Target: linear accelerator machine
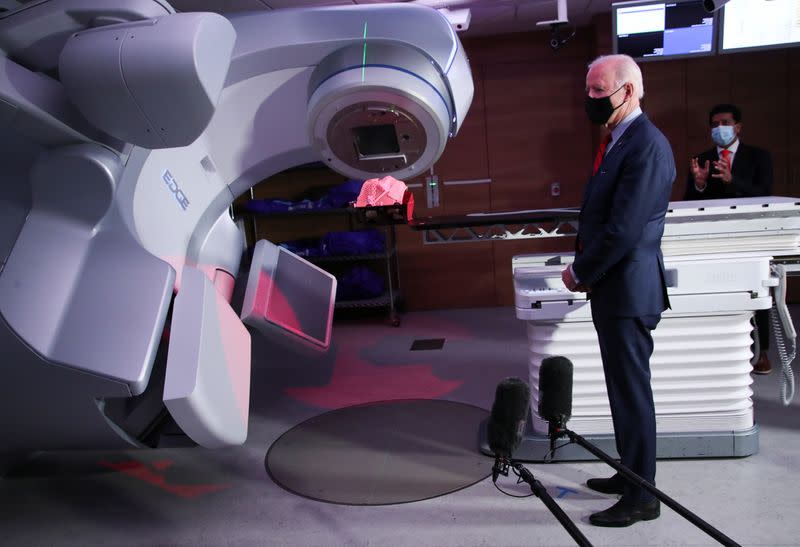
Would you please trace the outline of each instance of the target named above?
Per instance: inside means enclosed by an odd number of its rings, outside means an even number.
[[[795,391],[791,362],[795,357],[796,334],[785,303],[786,275],[800,269],[800,199],[783,196],[670,203],[662,243],[671,308],[665,312],[653,335],[654,345],[651,368],[658,438],[657,453],[659,458],[748,456],[758,451],[758,427],[753,414],[751,364],[757,339],[751,322],[755,310],[772,308],[771,319],[780,366],[782,402],[789,404]],[[585,459],[592,457],[583,448],[571,443],[551,454],[547,422],[538,414],[540,365],[545,357],[556,355],[565,356],[573,362],[572,418],[566,426],[610,454],[616,454],[613,429],[597,339],[585,293],[572,293],[563,286],[561,270],[575,258],[572,253],[554,254],[515,255],[512,260],[516,316],[526,322],[529,348],[529,377],[532,390],[531,421],[514,458],[531,461]],[[431,234],[432,243],[462,236],[453,231],[469,226],[468,233],[476,239],[501,239],[572,236],[577,230],[578,209],[547,210],[468,215],[464,217],[416,219],[411,227]],[[485,442],[481,449],[490,454]]]
[[[177,13],[162,0],[33,0],[0,15],[0,269],[0,440],[0,459],[51,449],[155,447],[188,444],[215,447],[241,444],[246,440],[250,391],[250,331],[299,349],[324,351],[329,345],[336,279],[306,261],[264,240],[257,243],[239,316],[229,305],[244,248],[243,236],[228,213],[232,201],[260,181],[289,167],[319,161],[356,180],[388,175],[406,179],[425,171],[441,154],[448,138],[456,134],[472,100],[473,84],[466,56],[447,18],[424,6],[394,4],[253,12],[226,17],[209,13]]]

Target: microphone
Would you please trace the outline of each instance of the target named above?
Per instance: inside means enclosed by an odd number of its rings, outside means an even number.
[[[496,456],[492,474],[494,483],[500,474],[507,475],[508,463],[512,454],[520,444],[526,423],[530,402],[530,389],[527,383],[517,378],[510,377],[501,381],[497,386],[495,397],[487,427],[487,435],[489,447]]]
[[[555,440],[564,432],[567,422],[571,416],[572,404],[573,366],[570,360],[562,356],[552,356],[542,360],[539,372],[539,399],[538,412],[541,418],[549,422],[549,434],[551,452],[555,447]]]

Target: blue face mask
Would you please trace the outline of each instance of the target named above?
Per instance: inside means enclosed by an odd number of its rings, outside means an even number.
[[[730,126],[720,125],[711,129],[711,139],[720,147],[724,147],[732,143],[735,138],[735,133],[734,126]]]

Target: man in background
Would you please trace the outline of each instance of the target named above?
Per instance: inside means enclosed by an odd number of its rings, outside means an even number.
[[[730,104],[718,104],[711,109],[708,115],[711,139],[716,145],[690,160],[689,171],[684,200],[696,200],[767,196],[772,194],[773,175],[772,160],[768,151],[740,142],[741,125],[741,111],[737,106]],[[769,319],[769,310],[757,310],[755,316],[760,351],[753,367],[753,372],[757,374],[769,374],[772,368],[767,356],[770,344]]]
[[[585,108],[590,121],[609,130],[596,156],[593,171],[585,190],[579,220],[575,261],[562,272],[563,283],[570,291],[586,291],[591,305],[593,322],[598,338],[618,451],[622,464],[651,484],[655,484],[656,460],[656,434],[655,411],[650,380],[650,358],[653,351],[652,331],[659,322],[663,311],[669,307],[661,246],[666,214],[676,173],[672,150],[667,140],[640,109],[640,101],[644,92],[641,72],[634,60],[624,54],[597,58],[589,67],[586,79]],[[627,526],[641,520],[652,520],[660,515],[660,502],[649,493],[616,474],[609,478],[593,478],[586,483],[590,489],[609,494],[621,494],[620,500],[609,509],[590,515],[590,523],[599,526]]]

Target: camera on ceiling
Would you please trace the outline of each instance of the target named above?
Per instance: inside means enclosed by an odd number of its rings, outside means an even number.
[[[554,21],[549,23],[550,31],[549,46],[555,51],[559,50],[564,45],[576,34],[574,29],[567,34],[561,30],[568,24],[566,21]]]
[[[554,50],[558,50],[566,41],[561,36],[560,29],[560,25],[556,23],[552,23],[550,28],[551,30],[549,45]]]
[[[729,0],[703,0],[703,6],[706,12],[711,13],[718,10],[724,6]]]
[[[562,33],[562,27],[569,25],[568,21],[567,0],[557,0],[557,16],[555,20],[540,21],[536,23],[537,27],[549,26],[550,30],[549,46],[555,51],[559,49],[575,35],[574,26],[571,33],[565,37]]]

